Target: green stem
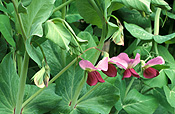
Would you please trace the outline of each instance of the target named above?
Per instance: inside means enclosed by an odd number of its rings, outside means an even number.
[[[66,7],[65,5],[62,9],[62,18],[65,19],[66,13]],[[63,4],[68,0],[62,0],[62,4]]]
[[[75,0],[70,0],[62,4],[53,10],[53,13],[61,9],[69,4]]]
[[[55,80],[59,77],[71,66],[77,61],[77,58],[76,58],[71,62],[64,68],[55,76],[49,81],[48,85],[52,84]],[[39,90],[29,98],[22,104],[22,108],[26,106],[30,101],[43,91],[46,87],[43,88]]]
[[[17,53],[17,62],[18,68],[18,72],[19,78],[21,74],[19,73],[21,73],[22,65],[22,58],[23,60],[22,56]]]
[[[28,68],[29,58],[29,54],[28,56],[27,52],[25,52],[24,59],[21,71],[20,75],[21,74],[19,83],[18,87],[19,85],[18,89],[17,100],[16,105],[15,114],[20,114],[22,106],[22,105],[24,94],[25,87],[27,74]]]
[[[159,19],[161,11],[161,8],[157,8],[156,15],[155,15],[154,28],[154,35],[158,35],[159,33]],[[154,41],[154,48],[157,56],[158,54],[159,56],[158,51],[157,44],[158,46],[157,42]]]
[[[132,78],[127,88],[126,89],[124,99],[125,99],[133,83],[135,79],[135,77],[132,77]]]
[[[88,72],[84,71],[84,76],[80,82],[78,87],[77,85],[77,87],[75,93],[72,99],[71,105],[71,109],[72,109],[76,106],[78,98],[82,89],[86,82],[87,78],[87,73]]]

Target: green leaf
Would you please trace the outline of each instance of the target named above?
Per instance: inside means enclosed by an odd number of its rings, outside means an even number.
[[[0,37],[0,61],[3,59],[7,51],[7,44],[4,39]]]
[[[158,88],[154,88],[153,90],[153,94],[157,100],[160,104],[161,106],[162,104],[163,108],[170,112],[173,112],[173,107],[171,107],[169,103],[168,103],[164,92],[163,89]]]
[[[18,6],[18,13],[27,13],[27,9],[21,2]]]
[[[13,17],[10,11],[4,7],[4,6],[0,4],[0,11],[4,11],[2,12],[7,13],[12,17]]]
[[[45,29],[46,38],[47,38],[59,46],[63,49],[66,49],[68,52],[69,48],[68,46],[72,38],[71,34],[69,32],[65,26],[64,26],[62,22],[58,20],[55,20],[53,21],[50,20],[46,22],[45,25],[46,28]]]
[[[151,0],[151,4],[152,4],[157,7],[160,7],[167,10],[170,10],[171,8],[168,3],[163,0]]]
[[[173,90],[170,90],[168,86],[165,86],[163,87],[167,100],[171,106],[175,108],[175,87],[171,89]]]
[[[150,4],[151,0],[112,0],[120,3],[121,3],[128,7],[132,9],[136,9],[140,11],[144,11],[144,12],[148,13],[152,12],[150,8]]]
[[[171,69],[167,69],[163,71],[165,72],[165,73],[170,80],[171,82],[171,87],[175,87],[175,70]]]
[[[11,56],[13,54],[9,53],[3,60],[1,64],[0,65],[0,85],[1,83],[0,90],[0,113],[3,114],[13,114],[15,109],[17,93],[18,89],[19,77],[16,72]],[[55,107],[51,104],[58,102],[61,98],[53,92],[55,92],[55,87],[52,85],[47,88],[40,94],[34,98],[31,102],[24,107],[22,113],[25,114],[42,114],[49,111]],[[26,84],[24,101],[32,95],[37,91],[39,90],[39,88],[35,86],[29,85],[27,85]],[[41,110],[38,110],[39,109]]]
[[[171,33],[173,34],[165,35],[166,36],[157,35],[153,36],[153,39],[158,43],[163,43],[174,38],[175,37],[175,33]]]
[[[136,90],[137,89],[132,89],[128,94],[126,97],[126,100],[125,98],[123,108],[127,113],[132,114],[153,114],[153,113],[156,109],[158,107],[158,103],[156,99],[152,96],[147,95],[143,95]]]
[[[107,82],[106,82],[102,84],[101,84],[92,92],[78,103],[75,110],[80,114],[86,114],[90,112],[93,114],[108,114],[110,111],[113,105],[118,101],[119,97],[119,90]],[[110,91],[112,90],[113,92]]]
[[[174,58],[166,48],[160,45],[158,45],[158,49],[159,55],[163,57],[165,61],[169,63],[170,64],[175,64]]]
[[[44,23],[50,16],[55,0],[32,0],[32,1],[28,7],[27,8],[27,12],[29,13],[25,14],[21,14],[22,20],[24,27],[27,37],[29,37],[33,35],[37,35],[37,36],[41,37],[43,36],[43,32],[42,23]]]
[[[13,46],[14,47],[15,47],[15,43],[13,39],[12,33],[12,29],[10,23],[9,17],[5,15],[0,14],[0,31],[9,44]]]
[[[100,11],[101,12],[97,12],[97,11],[93,6],[88,0],[78,0],[76,1],[77,3],[77,8],[80,14],[85,20],[88,23],[92,23],[90,24],[96,25],[100,28],[102,28],[102,24],[101,20],[103,17],[103,15],[106,20],[107,16],[107,9],[110,3],[110,0],[96,0],[94,1],[99,9]]]
[[[23,112],[25,114],[42,114],[51,110],[55,107],[57,106],[55,104],[61,100],[61,97],[55,94],[55,84],[51,84],[53,85],[50,85],[43,91],[37,96],[32,100],[24,107]],[[39,88],[33,85],[27,85],[25,89],[25,96],[24,101],[28,99],[28,98],[39,90]]]
[[[136,10],[132,10],[126,7],[122,7],[122,8],[116,11],[117,15],[121,18],[128,23],[131,23],[139,26],[143,28],[149,28],[151,25],[151,19],[146,16],[143,16],[140,12]]]
[[[153,35],[147,32],[147,31],[140,27],[134,24],[129,24],[125,22],[124,23],[124,24],[126,28],[130,33],[131,35],[139,39],[144,40],[151,40],[153,36]]]
[[[144,79],[144,83],[150,87],[157,87],[162,88],[163,86],[168,84],[168,80],[164,72],[164,70],[162,70],[158,73],[160,73],[157,77],[150,79]]]

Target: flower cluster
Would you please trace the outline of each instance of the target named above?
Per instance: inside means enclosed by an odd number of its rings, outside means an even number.
[[[130,59],[126,53],[120,53],[118,56],[110,58],[106,57],[99,61],[99,63],[95,66],[89,61],[85,60],[81,60],[79,63],[80,67],[88,72],[87,84],[91,86],[96,85],[98,81],[102,83],[105,82],[98,71],[102,71],[105,74],[110,77],[115,77],[117,74],[117,70],[113,64],[116,64],[119,68],[123,68],[125,71],[124,70],[122,81],[124,78],[128,78],[132,76],[139,78],[140,78],[139,74],[134,70],[134,68],[139,62],[140,64],[140,54],[138,53],[136,54],[135,59]],[[163,64],[165,63],[164,59],[160,56],[159,56],[155,58],[150,60],[145,64],[142,67],[144,71],[143,72],[143,76],[148,79],[153,78],[159,75],[159,71],[151,67],[152,66],[159,64]]]

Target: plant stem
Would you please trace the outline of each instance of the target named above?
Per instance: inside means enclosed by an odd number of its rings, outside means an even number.
[[[84,71],[84,76],[80,82],[78,87],[77,85],[77,87],[75,93],[72,99],[71,105],[71,109],[73,109],[76,105],[77,104],[77,100],[83,87],[86,82],[87,78],[87,73],[88,72]]]
[[[161,8],[157,8],[157,9],[154,22],[154,35],[158,35],[159,33],[159,19],[161,11]],[[157,44],[158,46],[157,42],[154,41],[154,47],[156,54],[157,55],[158,55],[158,51]]]
[[[60,76],[71,66],[77,61],[77,58],[73,59],[75,60],[71,60],[73,61],[71,62],[64,68],[55,76],[49,81],[48,85],[52,84],[56,79]],[[25,101],[22,105],[22,108],[26,106],[30,101],[43,91],[46,87],[43,88],[39,90]]]
[[[66,7],[65,5],[62,9],[62,18],[65,19],[66,13]],[[62,4],[63,4],[68,0],[62,0]]]
[[[20,75],[22,67],[22,58],[23,60],[22,56],[17,53],[16,56],[17,54],[17,62],[18,68],[17,67],[18,70],[18,74],[20,78],[21,73]]]
[[[133,83],[135,79],[135,77],[132,77],[132,78],[127,88],[126,89],[124,99],[125,99]]]
[[[75,0],[70,0],[62,4],[53,10],[53,13],[61,9],[65,6],[66,6]]]
[[[20,114],[22,106],[22,105],[24,94],[25,87],[27,74],[28,68],[29,58],[29,54],[28,56],[27,52],[25,52],[24,59],[21,71],[20,75],[21,74],[19,83],[18,87],[19,85],[18,89],[17,100],[16,105],[15,114]]]

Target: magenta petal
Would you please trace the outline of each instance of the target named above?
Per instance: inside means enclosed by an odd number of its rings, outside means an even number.
[[[153,66],[159,64],[164,64],[165,63],[164,59],[160,56],[157,57],[148,61],[145,65],[146,67],[146,65]]]
[[[132,65],[132,67],[135,67],[139,62],[140,64],[140,55],[141,54],[137,53],[135,59],[131,59],[130,61]]]
[[[126,53],[120,53],[117,57],[121,59],[122,60],[126,61],[128,64],[130,61],[130,59]]]
[[[135,77],[140,78],[139,74],[132,68],[130,70],[132,75]]]
[[[130,70],[128,69],[126,69],[123,74],[123,76],[122,81],[124,78],[128,78],[132,76],[130,75],[132,75]]]
[[[108,69],[109,70],[105,71],[102,70],[103,73],[110,77],[115,77],[117,74],[117,70],[113,64],[108,64]]]
[[[87,81],[86,81],[88,85],[92,86],[97,84],[98,80],[96,77],[96,72],[98,71],[91,71],[93,72],[88,72],[88,76]]]
[[[95,66],[89,61],[85,60],[81,60],[79,63],[79,65],[82,69],[86,70],[87,68],[97,70],[97,68],[95,68]]]
[[[105,58],[99,61],[99,63],[98,63],[96,68],[99,70],[107,71],[108,69],[108,57],[105,57]]]
[[[150,68],[145,69],[143,73],[143,75],[144,77],[149,79],[152,78],[153,78],[159,75],[159,71],[153,68],[149,67]]]

